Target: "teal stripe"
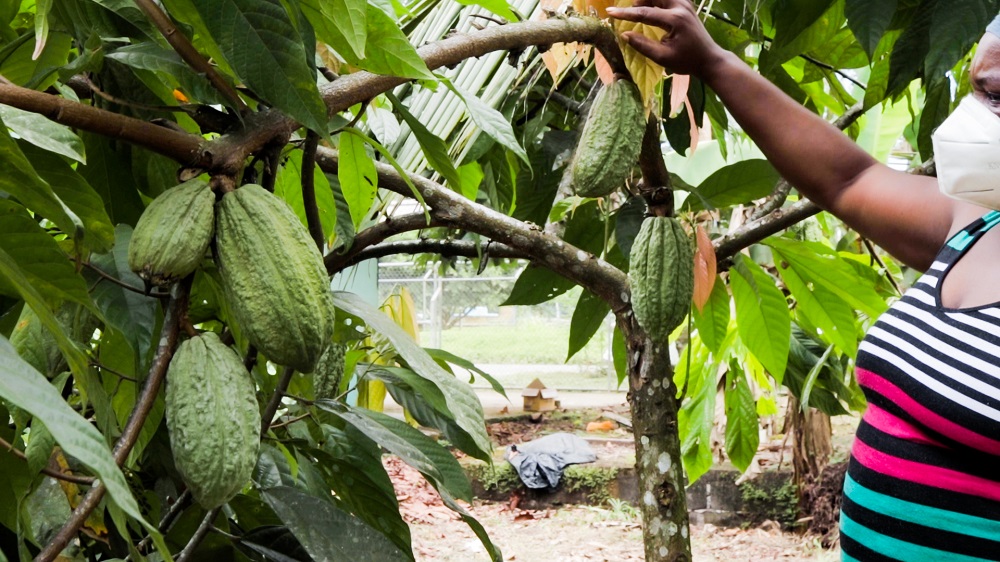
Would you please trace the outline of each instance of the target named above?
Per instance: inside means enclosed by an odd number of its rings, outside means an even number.
[[[866,547],[885,556],[898,560],[924,562],[930,561],[939,562],[981,562],[987,559],[968,556],[926,547],[887,536],[869,529],[857,523],[842,513],[841,518],[841,532]]]
[[[990,229],[997,224],[1000,224],[1000,211],[992,211],[986,214],[983,218],[986,223],[984,227],[984,232]]]
[[[857,483],[849,476],[845,479],[844,494],[857,504],[883,515],[918,525],[932,525],[935,529],[973,536],[994,541],[1000,541],[1000,522],[914,503],[885,495],[871,490]]]
[[[948,242],[948,246],[956,250],[963,251],[976,239],[963,230],[958,233]]]

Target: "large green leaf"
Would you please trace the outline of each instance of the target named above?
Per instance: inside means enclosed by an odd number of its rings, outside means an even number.
[[[365,58],[368,37],[367,18],[367,0],[299,0],[299,6],[315,30],[318,38],[332,47],[349,63],[357,65]]]
[[[0,191],[4,191],[16,198],[30,210],[39,215],[52,221],[65,233],[75,240],[82,241],[85,234],[84,226],[81,220],[55,193],[52,188],[35,170],[15,141],[11,138],[2,122],[0,122]]]
[[[428,354],[440,364],[453,364],[468,371],[473,378],[477,375],[483,377],[497,393],[508,399],[505,390],[501,383],[493,376],[479,368],[470,361],[445,350],[430,348],[425,348]],[[471,384],[475,380],[470,380]]]
[[[454,413],[449,410],[445,397],[433,382],[406,368],[374,366],[366,370],[367,376],[383,382],[394,400],[401,405],[422,425],[439,429],[449,441],[464,452],[488,462],[491,458],[489,452],[479,450],[475,439],[456,422]]]
[[[425,478],[439,490],[443,490],[466,501],[471,501],[472,491],[468,480],[461,466],[449,451],[419,431],[403,421],[381,413],[361,408],[352,407],[330,400],[321,400],[316,402],[316,406],[337,416],[393,454],[398,456],[423,474]]]
[[[853,357],[857,354],[857,338],[854,323],[853,312],[847,303],[822,285],[808,284],[786,261],[777,265],[778,272],[797,303],[796,310],[822,331],[825,338],[834,343],[843,351]]]
[[[46,89],[56,81],[56,71],[66,63],[72,47],[72,37],[66,34],[52,31],[49,35],[43,50],[38,57],[33,57],[34,41],[27,40],[19,43],[10,43],[15,48],[8,52],[8,47],[3,47],[3,52],[7,55],[0,60],[0,74],[15,84],[34,89]],[[33,35],[29,33],[24,38],[29,40]]]
[[[58,124],[39,114],[0,104],[0,117],[5,125],[22,139],[34,145],[44,149],[67,157],[82,163],[86,163],[85,148],[82,139],[68,127]]]
[[[107,252],[115,242],[115,231],[110,218],[106,212],[103,200],[94,188],[61,157],[54,153],[19,140],[19,146],[43,180],[51,186],[53,191],[73,213],[77,215],[83,223],[86,234],[84,240],[85,246],[96,252]]]
[[[113,501],[130,516],[142,523],[161,547],[161,552],[170,557],[156,528],[145,520],[133,495],[104,438],[94,426],[74,410],[62,397],[59,391],[36,370],[19,358],[7,339],[0,336],[0,372],[5,373],[0,379],[0,398],[26,411],[46,425],[49,431],[65,452],[90,469],[99,478]]]
[[[719,169],[700,184],[697,189],[688,196],[683,205],[685,209],[693,211],[715,208],[723,208],[752,201],[770,194],[780,177],[772,165],[764,159],[749,159]]]
[[[700,312],[696,307],[692,307],[692,313],[694,322],[702,341],[713,353],[718,353],[727,334],[731,315],[730,306],[730,298],[725,284],[721,278],[716,278],[710,297]]]
[[[902,32],[892,49],[887,86],[887,95],[893,97],[903,92],[924,68],[924,62],[929,54],[930,48],[930,30],[933,24],[933,6],[938,0],[923,0],[916,11],[912,22]]]
[[[844,23],[843,4],[832,0],[778,0],[775,6],[775,36],[770,49],[762,53],[760,63],[763,72],[768,75],[779,65],[801,53],[808,52],[826,45],[837,33]]]
[[[938,0],[933,7],[933,23],[930,27],[929,49],[927,57],[924,62],[925,76],[929,81],[944,77],[982,35],[986,27],[997,15],[999,6],[997,0]]]
[[[453,413],[456,421],[473,439],[480,451],[491,453],[492,444],[486,432],[482,407],[478,398],[470,386],[443,370],[426,351],[422,348],[399,326],[383,313],[352,293],[334,292],[334,300],[336,307],[358,317],[370,327],[388,339],[396,350],[406,361],[410,368],[421,376],[432,381],[443,393],[449,411]]]
[[[317,88],[315,76],[299,33],[279,0],[200,0],[194,3],[207,29],[236,73],[257,95],[309,128],[323,135],[327,133],[327,110]]]
[[[391,93],[386,93],[387,97],[414,135],[429,165],[445,179],[448,186],[452,189],[457,191],[461,189],[461,179],[451,157],[447,146],[443,140],[429,131],[423,123],[411,113],[405,105]]]
[[[897,0],[845,0],[845,14],[850,28],[859,42],[870,58],[874,58],[875,49],[891,22],[896,10]]]
[[[858,275],[852,266],[843,260],[831,249],[820,243],[796,241],[785,238],[773,237],[764,242],[806,282],[821,285],[856,309],[873,318],[885,311],[887,305],[885,301],[865,279]]]
[[[544,267],[533,265],[529,265],[524,269],[515,282],[510,294],[500,306],[523,305],[534,305],[543,303],[563,294],[575,286],[572,281]]]
[[[77,171],[100,195],[103,200],[107,214],[115,225],[122,223],[135,225],[145,208],[144,204],[136,189],[131,168],[131,156],[128,147],[117,146],[114,141],[92,133],[82,133],[82,137],[87,147],[88,161],[87,166],[78,166]]]
[[[736,307],[736,317],[738,332],[743,342],[750,351],[768,370],[774,378],[780,381],[786,368],[790,340],[791,320],[785,298],[772,279],[761,267],[745,256],[738,255],[730,276],[730,283]]]
[[[284,453],[270,444],[262,443],[259,456],[253,472],[252,479],[258,488],[265,491],[274,488],[284,486],[294,486],[297,480],[293,474],[293,469]]]
[[[701,360],[692,362],[691,372],[687,373],[688,383],[688,393],[678,413],[678,429],[681,440],[681,448],[682,460],[689,485],[693,483],[711,468],[713,461],[711,435],[715,415],[716,385],[716,374],[717,366],[714,362],[708,361],[708,354],[696,354]]]
[[[369,209],[374,201],[377,190],[377,174],[373,158],[366,152],[365,143],[360,133],[354,133],[349,130],[340,133],[338,179],[345,199],[349,206],[352,219],[355,229],[359,227],[368,215]]]
[[[367,32],[366,58],[358,63],[359,67],[372,73],[390,75],[406,78],[434,80],[434,77],[398,25],[393,19],[374,4],[369,1],[366,14]]]
[[[726,415],[726,423],[725,438],[727,455],[733,464],[743,472],[747,469],[756,453],[759,443],[759,422],[754,398],[745,376],[738,368],[738,365],[732,365],[727,375],[727,385],[724,398]]]
[[[295,151],[289,157],[279,171],[275,186],[275,194],[286,202],[299,218],[303,225],[307,225],[302,192],[302,151]],[[334,235],[337,220],[337,214],[336,203],[333,191],[326,176],[318,166],[314,166],[313,171],[316,202],[324,235],[327,241]]]
[[[90,277],[94,286],[92,296],[108,324],[119,331],[133,351],[140,357],[145,357],[152,345],[158,307],[156,299],[138,293],[101,278],[95,274]],[[91,264],[105,273],[135,288],[144,288],[144,282],[128,267],[128,248],[133,229],[127,225],[119,225],[116,229],[116,242],[110,253],[91,256]]]
[[[472,120],[482,131],[515,154],[530,167],[531,163],[526,152],[517,139],[509,119],[501,113],[485,103],[475,95],[464,91],[450,81],[446,80],[443,82],[461,99],[465,102]]]
[[[513,12],[512,8],[507,0],[455,0],[462,5],[478,5],[512,22],[515,22],[523,19]]]
[[[276,514],[280,517],[314,560],[373,562],[406,559],[406,555],[395,546],[381,533],[370,527],[360,519],[340,510],[328,501],[307,494],[295,488],[283,486],[269,489],[264,492],[264,497]]]
[[[54,304],[66,299],[92,307],[88,288],[82,277],[76,273],[73,263],[55,241],[22,206],[7,200],[0,199],[0,247],[17,265],[27,281],[49,303]],[[17,297],[21,294],[13,281],[0,275],[0,294]]]
[[[587,290],[583,290],[574,310],[570,326],[569,343],[567,361],[587,344],[599,330],[605,319],[610,312],[610,306],[603,300]]]

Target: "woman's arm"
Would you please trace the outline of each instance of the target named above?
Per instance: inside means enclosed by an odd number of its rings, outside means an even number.
[[[716,45],[702,24],[689,0],[638,0],[633,8],[608,9],[608,14],[616,18],[658,26],[668,31],[660,43],[635,33],[626,33],[622,37],[634,48],[672,72],[697,76],[716,92],[743,129],[757,144],[783,177],[818,205],[834,214],[907,264],[924,269],[929,265],[951,230],[956,205],[954,201],[940,193],[935,179],[895,171],[879,163],[839,130],[796,102],[745,64],[735,55]]]

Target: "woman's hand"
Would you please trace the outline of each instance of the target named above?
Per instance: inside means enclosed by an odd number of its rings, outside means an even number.
[[[694,6],[690,0],[635,0],[632,8],[608,7],[607,12],[612,18],[645,24],[662,28],[666,31],[661,41],[655,41],[635,32],[622,33],[622,38],[636,50],[673,73],[703,76],[716,63],[721,60],[724,51],[713,40],[698,17]]]

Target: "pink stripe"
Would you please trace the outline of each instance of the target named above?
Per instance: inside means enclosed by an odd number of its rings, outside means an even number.
[[[873,404],[869,404],[864,416],[865,422],[885,433],[904,440],[944,448],[945,446],[928,436],[910,424]]]
[[[860,385],[871,389],[895,403],[926,426],[954,440],[981,451],[995,455],[1000,455],[1000,442],[989,438],[963,427],[956,423],[945,418],[923,406],[899,388],[877,374],[857,367],[856,372],[857,379]]]
[[[859,439],[855,439],[851,455],[863,465],[872,470],[898,479],[969,495],[1000,501],[1000,483],[953,470],[902,459],[879,451],[869,446]]]

